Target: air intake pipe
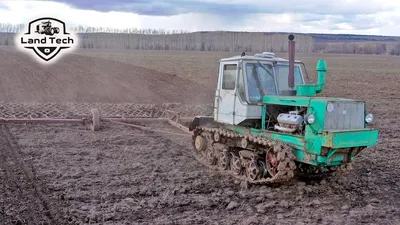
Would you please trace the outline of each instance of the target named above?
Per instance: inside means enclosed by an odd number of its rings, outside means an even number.
[[[323,91],[325,83],[325,74],[327,71],[327,66],[325,60],[319,60],[316,67],[316,70],[318,74],[318,78],[317,85],[318,85],[316,89],[316,93],[319,93]]]

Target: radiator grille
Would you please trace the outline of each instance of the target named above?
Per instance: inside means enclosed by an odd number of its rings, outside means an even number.
[[[324,130],[335,130],[356,129],[360,129],[364,128],[364,102],[350,102],[344,101],[342,102],[331,102],[334,106],[333,112],[326,111],[325,124]]]

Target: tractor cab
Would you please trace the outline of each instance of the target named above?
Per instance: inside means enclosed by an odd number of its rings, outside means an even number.
[[[249,104],[261,104],[263,95],[277,95],[281,96],[296,95],[296,85],[304,84],[305,82],[302,66],[298,61],[294,67],[294,80],[290,84],[289,73],[289,68],[288,61],[281,58],[276,58],[273,53],[264,53],[262,54],[256,54],[254,59],[244,59],[240,60],[241,65],[239,73],[243,73],[244,82],[241,84],[239,79],[238,83],[242,89],[240,90],[244,101],[245,101]]]
[[[219,122],[231,124],[239,124],[245,120],[260,119],[263,97],[267,95],[274,96],[291,96],[296,95],[296,86],[305,84],[308,77],[304,64],[299,61],[294,61],[293,73],[291,77],[289,71],[289,60],[277,57],[271,52],[266,52],[252,56],[246,56],[243,52],[241,56],[236,56],[220,60],[219,79],[216,95],[215,104],[217,106],[214,112],[214,119]]]

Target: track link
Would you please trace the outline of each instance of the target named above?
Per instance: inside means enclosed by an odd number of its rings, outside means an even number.
[[[198,127],[193,131],[192,142],[193,146],[196,150],[196,158],[202,163],[211,168],[217,169],[232,176],[237,179],[252,184],[278,184],[288,182],[294,177],[294,173],[296,169],[295,158],[291,147],[283,143],[268,139],[268,138],[250,134],[239,134],[225,128]]]

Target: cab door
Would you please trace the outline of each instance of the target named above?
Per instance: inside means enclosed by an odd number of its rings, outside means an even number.
[[[229,124],[234,124],[235,110],[236,90],[237,70],[238,66],[237,62],[223,62],[220,66],[219,84],[217,92],[216,100],[217,110],[216,108],[217,114],[216,121],[219,122]]]

